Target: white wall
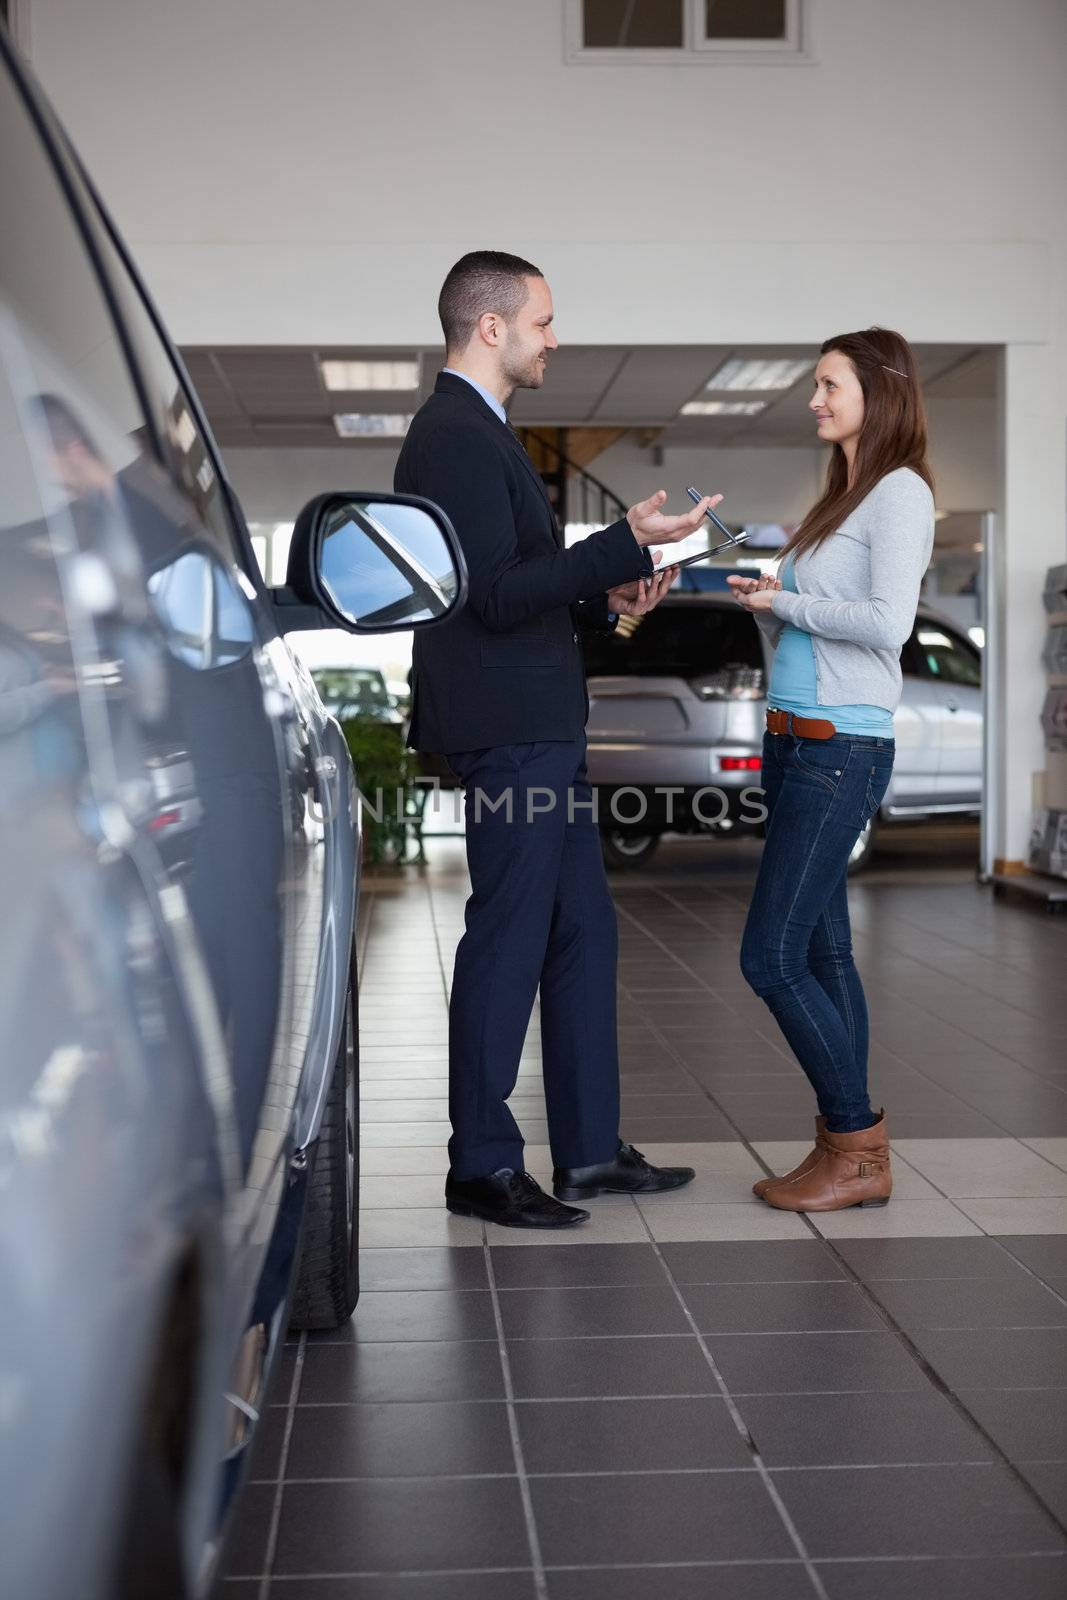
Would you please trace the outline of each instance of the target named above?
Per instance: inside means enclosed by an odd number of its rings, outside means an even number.
[[[1064,558],[1064,486],[1067,475],[1067,217],[1062,201],[1067,124],[1067,5],[1046,0],[810,0],[816,65],[787,67],[569,67],[563,62],[563,0],[507,5],[498,0],[223,0],[33,0],[32,57],[145,268],[182,343],[433,343],[436,288],[452,259],[477,244],[517,250],[543,266],[555,290],[560,338],[580,342],[814,342],[839,329],[879,320],[920,341],[1004,343],[1009,380],[999,465],[986,450],[948,491],[972,505],[995,489],[1000,503],[1011,677],[996,706],[1005,728],[1005,789],[996,852],[1019,859],[1027,838],[1031,771],[1042,764],[1039,570]]]

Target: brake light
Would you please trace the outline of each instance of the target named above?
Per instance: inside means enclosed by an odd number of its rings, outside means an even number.
[[[692,680],[692,687],[703,700],[757,700],[763,698],[766,692],[765,677],[762,669],[735,665],[730,665],[718,671],[702,675]]]
[[[175,809],[158,813],[155,817],[149,820],[148,826],[149,832],[157,832],[176,825],[181,821],[181,812]]]
[[[763,759],[757,755],[753,756],[721,756],[719,764],[721,771],[757,771],[761,769]]]

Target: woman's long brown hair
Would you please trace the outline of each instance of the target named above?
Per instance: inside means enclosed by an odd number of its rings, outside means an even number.
[[[927,423],[917,368],[912,348],[901,335],[891,330],[874,327],[829,338],[821,347],[821,356],[837,350],[851,361],[864,395],[864,419],[856,450],[854,479],[849,486],[847,461],[841,445],[833,443],[824,492],[782,551],[795,556],[813,550],[834,532],[887,473],[905,466],[919,474],[933,491],[933,478],[927,459]]]

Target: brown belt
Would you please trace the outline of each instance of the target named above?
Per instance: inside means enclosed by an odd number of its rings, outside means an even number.
[[[767,729],[773,734],[792,734],[798,737],[816,740],[826,740],[834,737],[837,731],[835,725],[829,720],[799,716],[781,710],[769,709],[767,713]]]

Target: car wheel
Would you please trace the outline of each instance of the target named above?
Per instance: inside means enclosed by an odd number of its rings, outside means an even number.
[[[608,867],[620,869],[634,869],[644,866],[654,853],[660,841],[660,834],[638,834],[618,829],[601,831],[601,840],[604,857]]]
[[[871,817],[859,834],[850,854],[847,868],[849,875],[855,874],[869,865],[874,853],[877,828],[876,819]]]
[[[355,964],[352,958],[341,1037],[333,1064],[326,1108],[309,1181],[301,1256],[290,1316],[291,1324],[300,1330],[335,1329],[350,1318],[358,1299],[359,1121],[358,993]]]

